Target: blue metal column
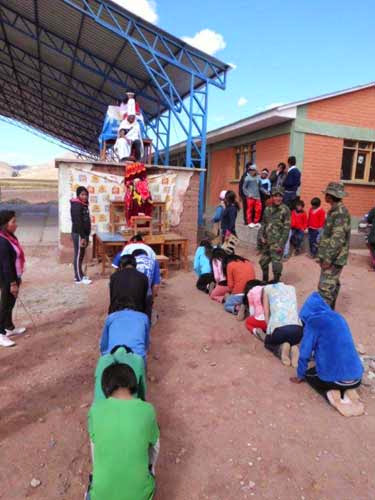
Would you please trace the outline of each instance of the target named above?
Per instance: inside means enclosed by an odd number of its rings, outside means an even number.
[[[188,135],[186,145],[186,166],[194,168],[205,168],[206,160],[206,143],[207,121],[208,83],[199,89],[195,89],[194,75],[191,76],[189,111],[189,118]],[[201,172],[200,177],[198,215],[198,224],[202,226],[203,222],[204,205],[205,172]]]

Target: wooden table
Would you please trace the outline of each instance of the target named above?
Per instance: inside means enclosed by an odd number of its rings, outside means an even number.
[[[99,258],[101,261],[102,269],[101,273],[105,274],[107,264],[110,266],[113,258],[117,252],[121,251],[124,246],[126,242],[125,236],[119,233],[99,232],[93,235],[93,258]]]
[[[188,271],[189,267],[188,256],[188,239],[183,237],[176,233],[165,233],[165,241],[164,246],[166,250],[165,252],[173,263],[173,260],[177,261],[180,265],[182,263],[185,271]]]
[[[100,232],[93,235],[93,258],[97,258],[101,259],[102,269],[102,274],[105,274],[106,266],[111,265],[112,259],[117,252],[121,251],[127,241],[128,241],[123,234],[106,232]],[[188,239],[176,233],[165,233],[165,239],[164,246],[165,252],[170,259],[170,262],[176,262],[179,266],[183,265],[184,270],[188,271],[189,267],[188,258]],[[151,248],[155,245],[150,244]],[[155,246],[160,246],[160,244],[156,244]]]

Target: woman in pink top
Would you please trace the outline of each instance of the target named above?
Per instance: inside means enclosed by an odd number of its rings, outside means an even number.
[[[215,282],[216,283],[212,283],[210,294],[211,299],[221,303],[224,301],[225,294],[229,292],[229,287],[227,286],[227,282],[226,277],[223,270],[224,263],[228,255],[220,248],[215,248],[212,253],[212,266]]]
[[[252,280],[248,285],[247,299],[249,311],[249,316],[246,320],[245,324],[247,329],[252,333],[254,333],[255,328],[259,328],[266,332],[267,324],[265,318],[264,310],[262,300],[263,290],[265,283],[261,281],[257,280]]]

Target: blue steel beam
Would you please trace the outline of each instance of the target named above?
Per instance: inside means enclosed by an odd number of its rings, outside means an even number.
[[[4,42],[8,50],[10,60],[12,68],[15,70],[15,63],[9,48],[9,42],[4,23],[4,21],[0,15],[1,29],[3,36]],[[18,77],[15,71],[15,80],[19,89],[22,97],[22,93],[18,80]],[[22,98],[23,106],[26,110],[26,103],[24,99]]]
[[[144,84],[144,81],[129,73],[129,70],[117,67],[113,67],[106,61],[86,49],[79,47],[78,53],[76,54],[75,63],[99,76],[103,77],[107,71],[110,71],[109,81],[119,86],[127,89],[136,93],[144,99],[158,103],[158,99],[149,93],[143,92],[139,86]],[[65,38],[49,30],[44,27],[40,27],[39,34],[40,44],[72,60],[75,50],[75,45]],[[0,6],[0,16],[5,24],[34,40],[37,38],[33,30],[34,22],[8,6]],[[150,92],[154,92],[153,88],[149,88]],[[85,12],[83,8],[80,12]],[[125,80],[121,74],[125,75]],[[112,98],[116,99],[117,95]]]
[[[78,114],[74,111],[70,111],[70,113],[78,118],[82,123],[86,122],[97,125],[99,132],[102,124],[102,112],[99,119],[97,116],[96,118],[91,115],[86,114],[82,109],[81,103],[77,102],[70,98],[71,102],[71,108],[78,109]],[[40,83],[39,81],[22,72],[18,71],[18,80],[24,93],[27,92],[28,88],[30,87],[37,92],[41,94]],[[48,95],[53,100],[63,105],[65,104],[64,99],[64,93],[48,86],[44,82],[44,95]],[[0,76],[7,77],[7,82],[12,83],[8,80],[14,79],[14,75],[13,68],[0,61],[0,69],[4,70],[0,72]]]
[[[44,110],[43,85],[41,67],[41,54],[40,45],[39,28],[40,30],[39,23],[39,15],[38,4],[38,0],[34,0],[34,13],[35,21],[37,36],[37,54],[39,70],[38,73],[39,73],[39,77],[41,89],[42,96],[41,103],[42,113],[44,116]]]
[[[30,122],[34,122],[43,127],[51,126],[51,130],[55,130],[65,137],[70,139],[71,141],[78,140],[82,146],[90,149],[91,138],[89,139],[82,135],[82,131],[77,124],[73,124],[62,117],[57,115],[56,116],[46,113],[41,115],[41,109],[33,104],[29,103],[29,108],[26,113],[22,107],[22,101],[18,100],[14,93],[11,101],[18,105],[14,107],[12,112],[17,119],[26,119]],[[5,93],[2,88],[3,95]],[[96,141],[92,143],[95,145]]]
[[[85,106],[87,115],[95,111],[97,114],[96,118],[102,120],[103,115],[109,103],[115,98],[103,92],[101,97],[95,98],[91,96],[97,89],[79,79],[72,78],[70,86],[68,82],[68,75],[64,72],[52,65],[42,62],[41,67],[43,75],[49,79],[62,85],[66,89],[70,89],[83,98],[90,102],[89,106],[77,98],[73,99],[77,105]],[[13,61],[22,64],[22,68],[28,68],[38,72],[38,60],[34,56],[11,44],[6,45],[4,41],[0,39],[0,52],[6,52],[3,48],[9,48],[8,57],[10,58],[9,51],[12,55]],[[19,73],[27,75],[17,65],[15,74]],[[109,98],[104,101],[103,96]],[[97,105],[103,106],[100,109]]]
[[[42,101],[40,97],[28,90],[24,90],[25,95],[28,94],[32,97],[32,101],[30,103],[29,109],[35,109],[39,111],[48,118],[51,117],[60,119],[68,124],[76,133],[85,138],[85,141],[89,144],[91,143],[96,144],[97,130],[90,130],[90,128],[83,126],[82,121],[78,119],[74,120],[71,114],[64,109],[57,106],[53,103],[49,102],[44,102],[45,106],[42,108]],[[2,86],[3,93],[5,93],[12,100],[12,95],[20,98],[17,91],[11,83],[3,79],[0,73],[0,82],[5,82]]]
[[[151,129],[154,135],[155,139],[153,142],[154,150],[154,163],[159,164],[163,155],[162,163],[167,166],[169,163],[170,128],[171,126],[171,112],[172,111],[168,110],[163,113],[159,115],[148,123],[149,128]]]
[[[89,157],[89,155],[85,154],[85,150],[82,150],[75,145],[69,142],[56,137],[38,128],[34,125],[28,125],[13,118],[9,116],[0,115],[0,120],[6,123],[11,124],[29,132],[36,136],[41,138],[47,141],[60,146],[74,153],[82,155]],[[91,157],[97,158],[99,157],[96,155]]]
[[[79,29],[78,32],[75,45],[75,49],[71,63],[69,74],[70,83],[72,81],[73,73],[75,65],[75,59],[76,57],[79,44],[84,23],[86,17],[82,14],[81,16]],[[70,95],[70,92],[67,94]],[[36,1],[38,0],[33,0]]]
[[[139,18],[135,19],[135,17],[126,11],[121,10],[113,5],[101,0],[96,1],[100,8],[95,12],[91,6],[89,0],[62,0],[67,4],[84,14],[90,17],[103,26],[109,29],[123,37],[130,39],[129,32],[133,27],[137,36],[131,37],[132,43],[140,49],[153,54],[161,60],[169,64],[212,84],[222,89],[225,89],[225,68],[217,63],[215,63],[213,58],[205,57],[187,45],[182,41],[170,38],[167,33],[160,30],[156,30],[152,25],[143,21]],[[187,58],[191,65],[190,67],[182,63],[183,55]],[[176,49],[180,51],[178,57],[176,57]],[[150,44],[148,37],[153,38]],[[214,77],[210,76],[213,72]]]

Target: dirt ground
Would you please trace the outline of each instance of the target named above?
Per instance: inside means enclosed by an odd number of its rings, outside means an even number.
[[[157,500],[236,500],[249,498],[291,500],[362,500],[375,498],[375,394],[366,386],[359,390],[366,406],[366,415],[345,420],[305,384],[295,386],[288,381],[294,370],[286,368],[246,331],[245,327],[195,288],[195,279],[192,273],[175,271],[162,289],[156,306],[161,318],[152,331],[152,344],[149,360],[149,399],[156,407],[161,430],[161,452],[157,469]],[[88,269],[95,282],[89,287],[76,286],[72,281],[72,269],[67,265],[57,265],[54,248],[28,248],[28,265],[21,297],[16,310],[17,325],[31,324],[23,304],[32,315],[36,325],[13,348],[0,350],[0,499],[12,500],[31,498],[41,500],[82,500],[90,468],[90,461],[86,422],[88,409],[92,399],[94,370],[98,356],[98,343],[108,304],[107,292],[108,278],[102,278],[94,266]],[[374,273],[368,273],[366,260],[358,255],[352,258],[343,275],[343,285],[337,308],[349,321],[356,343],[361,342],[373,354],[374,310]],[[284,281],[296,285],[300,304],[317,283],[318,267],[303,255],[289,261],[285,267]],[[40,480],[42,485],[34,489],[29,484],[33,478]],[[255,254],[247,254],[254,261]]]

